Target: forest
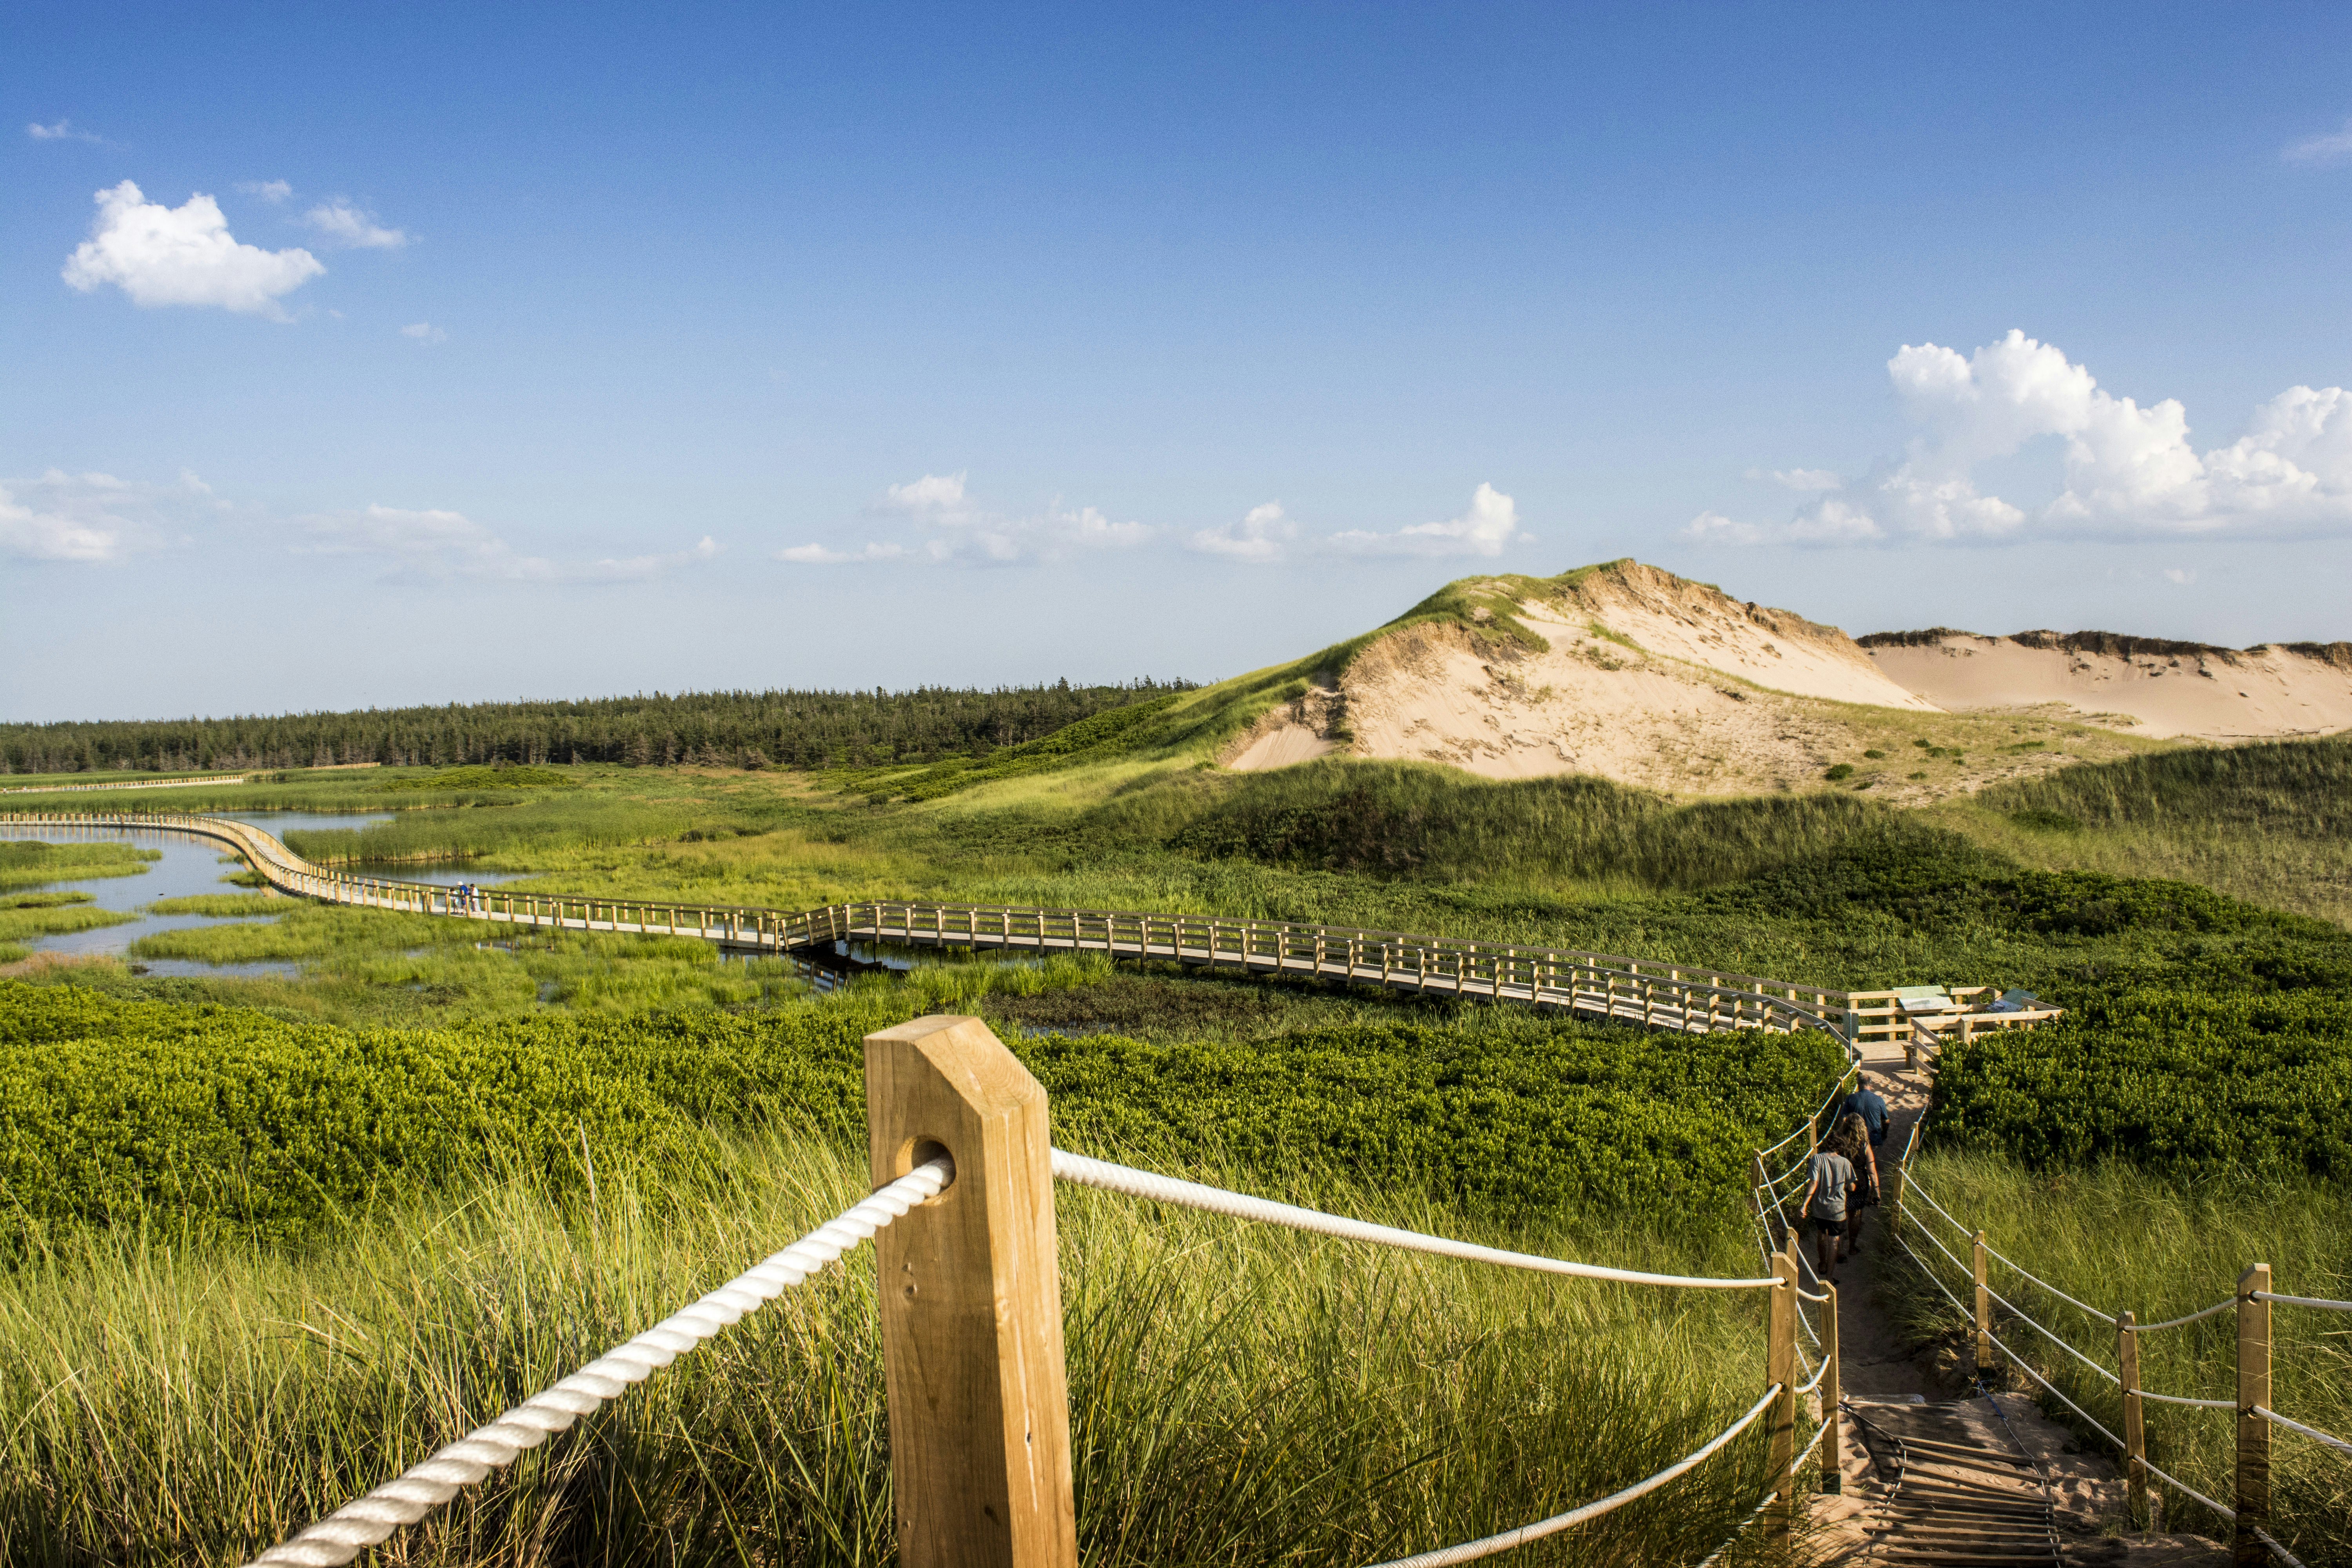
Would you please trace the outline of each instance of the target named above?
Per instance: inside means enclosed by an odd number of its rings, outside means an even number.
[[[1073,686],[1066,679],[1040,686],[982,689],[923,687],[901,692],[770,690],[639,695],[595,700],[495,702],[233,718],[0,724],[0,773],[53,774],[117,771],[193,772],[236,768],[287,769],[374,763],[391,766],[601,763],[639,766],[688,764],[801,769],[914,764],[986,756],[1122,706],[1193,689],[1193,683],[1141,679],[1126,685]]]

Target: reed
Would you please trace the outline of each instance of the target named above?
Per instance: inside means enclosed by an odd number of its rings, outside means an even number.
[[[743,1139],[700,1165],[664,1173],[658,1205],[626,1173],[552,1191],[529,1176],[492,1172],[445,1203],[382,1208],[329,1247],[294,1254],[170,1229],[81,1237],[0,1280],[0,1558],[33,1566],[129,1556],[234,1562],[293,1531],[825,1218],[867,1190],[863,1156],[838,1142],[778,1132]],[[1763,1335],[1755,1301],[1551,1279],[1324,1241],[1066,1189],[1059,1202],[1081,1548],[1092,1564],[1351,1563],[1436,1546],[1538,1518],[1639,1479],[1727,1423],[1759,1390]],[[869,1251],[862,1251],[401,1537],[399,1560],[412,1564],[880,1563],[890,1559],[890,1489]],[[1528,1559],[1625,1563],[1696,1559],[1766,1488],[1761,1445],[1750,1438],[1662,1493]],[[1465,1229],[1444,1211],[1305,1171],[1273,1190],[1371,1217]],[[1658,1243],[1646,1261],[1677,1267],[1738,1267],[1736,1250]],[[1533,1220],[1473,1234],[1541,1249],[1556,1233]]]

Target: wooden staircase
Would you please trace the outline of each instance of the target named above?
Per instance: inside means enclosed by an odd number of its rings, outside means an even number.
[[[2050,1489],[2038,1462],[2012,1434],[2006,1447],[1987,1443],[1978,1424],[1966,1419],[1967,1405],[1849,1405],[1843,1410],[1872,1463],[1878,1494],[1864,1521],[1866,1544],[1860,1560],[1887,1565],[1932,1565],[1936,1568],[2050,1568],[2065,1561]]]

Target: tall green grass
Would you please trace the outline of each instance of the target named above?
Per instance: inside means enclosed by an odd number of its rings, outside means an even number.
[[[1956,826],[2033,865],[2192,880],[2257,902],[2352,925],[2352,741],[2335,738],[2173,751],[2115,762],[2068,767],[2029,783],[1998,785],[1948,814]]]
[[[844,1145],[781,1132],[734,1143],[706,1163],[665,1172],[658,1198],[625,1173],[566,1184],[490,1175],[445,1203],[379,1208],[332,1247],[292,1255],[166,1229],[75,1239],[0,1280],[0,1559],[41,1568],[105,1560],[238,1561],[293,1532],[834,1214],[867,1190],[862,1157]],[[1543,1517],[1627,1484],[1682,1455],[1747,1406],[1762,1383],[1759,1304],[1717,1292],[1673,1295],[1550,1279],[1324,1241],[1068,1189],[1058,1195],[1081,1552],[1091,1565],[1351,1564],[1449,1543]],[[869,1251],[862,1250],[398,1538],[394,1560],[412,1564],[879,1564],[891,1559],[891,1491]],[[1623,1563],[1697,1559],[1715,1545],[1768,1486],[1754,1435],[1685,1479],[1524,1559]],[[1410,1225],[1466,1227],[1440,1211],[1307,1172],[1276,1194]],[[1655,1247],[1643,1260],[1675,1268],[1738,1267],[1737,1253]],[[1556,1238],[1540,1222],[1486,1237],[1541,1249]]]
[[[1930,1151],[1916,1165],[1919,1184],[1965,1226],[1984,1227],[1991,1246],[2053,1284],[2108,1313],[2128,1308],[2141,1323],[2162,1322],[2231,1298],[2242,1271],[2255,1262],[2270,1262],[2278,1292],[2352,1300],[2352,1217],[2341,1187],[2224,1172],[2184,1186],[2119,1163],[2082,1169],[2031,1169],[2001,1156]],[[2352,1340],[2342,1314],[2282,1306],[2273,1309],[2273,1409],[2352,1439]],[[2339,1456],[2290,1431],[2273,1430],[2276,1534],[2312,1568],[2352,1563],[2352,1542],[2342,1523],[2352,1510],[2352,1471]],[[2229,1311],[2185,1327],[2140,1336],[2141,1386],[2186,1397],[2234,1399],[2235,1319]],[[2231,1497],[2235,1436],[2231,1413],[2166,1405],[2144,1401],[2150,1461],[2225,1504]],[[2096,1376],[1997,1308],[1996,1334],[2113,1432],[2123,1430],[2116,1385]],[[2113,1371],[2115,1331],[1993,1262],[1992,1288]],[[1950,1301],[1908,1264],[1889,1276],[1889,1306],[1914,1341],[1957,1349],[1962,1325]],[[1967,1237],[1918,1205],[1909,1238],[1965,1303],[1967,1278],[1916,1234],[1927,1227],[1963,1260],[1969,1257]],[[2225,1539],[2230,1526],[2178,1494],[2168,1496],[2168,1518]],[[2075,1426],[2094,1451],[2113,1451],[2069,1412],[2021,1376],[2016,1384],[2039,1395],[2054,1418]]]

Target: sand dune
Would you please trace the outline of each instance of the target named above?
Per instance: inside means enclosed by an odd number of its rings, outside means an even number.
[[[1226,752],[1225,765],[1244,771],[1279,766],[1343,748],[1355,756],[1439,761],[1496,779],[1583,772],[1685,794],[1797,787],[1856,745],[1851,726],[1800,697],[1929,713],[1932,704],[1888,679],[1844,633],[1788,613],[1735,600],[1719,591],[1628,560],[1554,579],[1474,579],[1454,586],[1477,597],[1515,605],[1517,620],[1549,646],[1539,650],[1513,646],[1472,626],[1444,620],[1404,625],[1365,647],[1336,680],[1329,677],[1297,702],[1270,714]]]
[[[2331,733],[2352,728],[2352,644],[2271,645],[2238,650],[2094,632],[2066,635],[2042,631],[1995,637],[1937,627],[1926,632],[1881,634],[1861,639],[1864,649],[1884,675],[1947,710],[2067,710],[2072,716],[2154,737],[2225,741]]]

